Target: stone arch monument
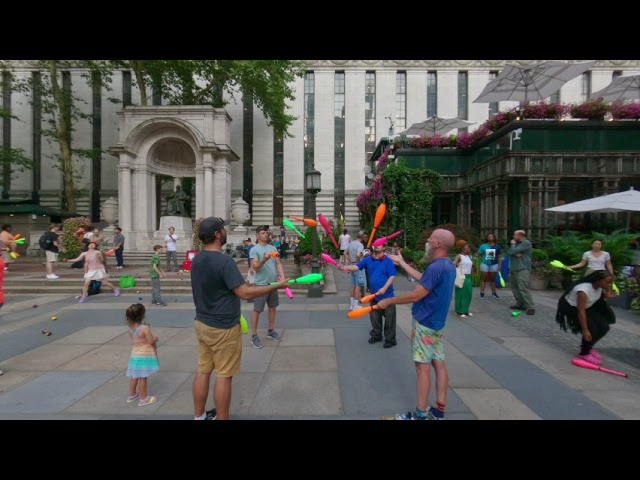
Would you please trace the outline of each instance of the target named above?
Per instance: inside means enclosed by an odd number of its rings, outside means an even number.
[[[107,150],[119,159],[118,174],[119,198],[119,224],[127,238],[127,249],[137,251],[151,251],[154,244],[163,242],[168,226],[174,226],[179,237],[178,248],[181,253],[191,248],[192,223],[199,217],[216,216],[226,219],[230,219],[231,203],[231,162],[240,159],[230,148],[230,118],[226,111],[208,106],[155,106],[151,107],[127,107],[118,113],[119,129],[118,144]],[[157,221],[160,206],[157,201],[156,178],[159,174],[174,178],[173,189],[182,185],[183,178],[195,177],[195,198],[188,199],[190,215],[177,208],[184,199],[169,204],[169,211],[161,212],[159,225]],[[192,192],[185,192],[190,197]]]

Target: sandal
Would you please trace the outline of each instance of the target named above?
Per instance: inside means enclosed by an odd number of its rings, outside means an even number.
[[[127,403],[131,403],[139,399],[139,394],[137,393],[133,396],[128,396],[127,401]]]
[[[144,399],[141,399],[138,404],[138,406],[144,406],[152,404],[157,402],[158,399],[157,396],[148,396]]]

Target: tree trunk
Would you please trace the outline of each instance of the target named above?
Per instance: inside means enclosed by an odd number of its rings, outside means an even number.
[[[57,118],[54,114],[55,130],[55,137],[60,149],[61,158],[60,163],[63,176],[63,196],[62,200],[63,208],[71,212],[76,212],[76,204],[74,190],[72,151],[70,141],[71,121],[68,102],[72,100],[66,98],[58,82],[57,74],[58,64],[58,60],[49,60],[49,70],[54,100],[57,106],[58,113]]]
[[[148,101],[146,91],[146,86],[144,74],[144,60],[129,60],[129,62],[136,78],[136,82],[138,86],[140,93],[141,102],[141,106],[145,107],[148,106]]]

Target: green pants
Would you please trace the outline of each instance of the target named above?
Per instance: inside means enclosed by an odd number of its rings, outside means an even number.
[[[455,312],[458,314],[468,314],[471,301],[473,288],[470,274],[465,274],[465,281],[463,287],[460,288],[456,287],[455,290]]]
[[[521,308],[528,309],[532,309],[535,307],[529,288],[530,271],[528,270],[510,271],[510,281],[513,294],[516,300],[516,305]]]

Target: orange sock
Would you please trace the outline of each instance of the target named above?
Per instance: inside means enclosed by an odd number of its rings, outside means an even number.
[[[444,413],[446,405],[447,404],[439,403],[441,402],[436,402],[436,408],[440,411]]]

